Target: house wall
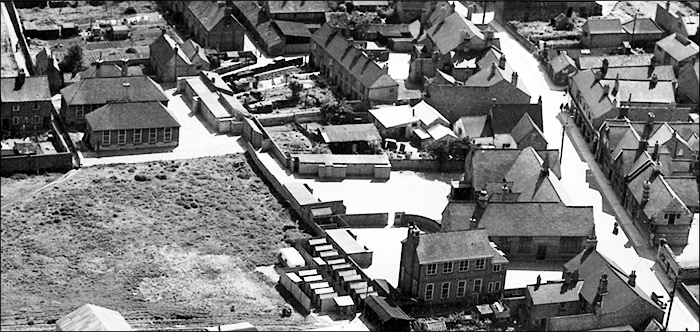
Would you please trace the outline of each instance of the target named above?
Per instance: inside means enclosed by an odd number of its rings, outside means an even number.
[[[677,92],[680,98],[678,99],[686,99],[692,103],[700,103],[700,96],[699,98],[700,91],[700,86],[697,75],[696,77],[694,73],[692,65],[689,67],[683,67],[686,69],[680,71],[678,81]]]
[[[144,149],[168,147],[177,147],[179,143],[179,127],[172,127],[172,140],[169,142],[164,142],[164,136],[165,128],[157,128],[156,137],[156,143],[149,143],[149,129],[142,129],[141,138],[142,143],[136,144],[134,142],[134,129],[130,129],[126,130],[126,140],[124,144],[118,144],[118,130],[110,130],[110,142],[109,146],[102,146],[102,139],[103,131],[94,131],[90,130],[89,136],[89,140],[93,147],[97,151],[131,150],[138,149]]]
[[[563,310],[559,303],[554,303],[535,305],[533,303],[529,292],[526,292],[527,314],[528,324],[533,327],[538,328],[540,325],[540,320],[544,318],[563,316],[575,315],[579,313],[581,309],[581,303],[577,301],[564,302]]]
[[[409,81],[414,82],[423,82],[423,76],[431,78],[435,76],[438,63],[431,58],[415,58],[410,62],[409,69]]]
[[[660,323],[664,316],[664,312],[660,309],[653,309],[650,304],[641,298],[637,298],[626,306],[613,313],[601,314],[595,314],[593,313],[578,315],[555,317],[549,318],[548,323],[548,330],[553,331],[582,331],[616,326],[629,325],[638,330],[642,328],[644,323],[653,316]]]
[[[398,85],[390,87],[374,88],[369,89],[368,99],[372,102],[378,104],[392,104],[396,102],[398,98]]]
[[[106,104],[82,105],[73,105],[69,106],[65,103],[65,99],[62,99],[61,115],[65,123],[70,127],[74,126],[80,129],[84,129],[86,125],[85,115],[94,110],[105,105]],[[79,106],[83,106],[83,117],[79,119],[77,116]]]
[[[598,48],[615,47],[619,47],[622,45],[622,41],[627,40],[626,34],[624,32],[613,34],[589,34],[584,30],[581,39],[582,44],[587,48]]]
[[[522,237],[502,237],[497,234],[489,234],[489,239],[497,245],[507,256],[510,261],[531,261],[536,259],[539,248],[543,246],[546,250],[545,260],[552,261],[566,261],[574,257],[585,247],[587,236],[582,236],[578,237],[579,241],[579,245],[578,250],[572,250],[569,252],[561,252],[560,241],[560,236],[539,236],[531,237],[531,244],[528,249],[520,250],[520,245],[522,241]]]
[[[51,129],[51,109],[54,107],[49,99],[48,101],[26,102],[20,102],[16,103],[4,102],[0,103],[0,121],[3,137],[20,137],[33,135],[43,133]],[[13,111],[14,105],[19,107],[18,111]]]
[[[430,105],[439,110],[447,119],[450,123],[454,123],[458,119],[463,116],[487,115],[493,105],[493,98],[496,98],[496,102],[502,104],[526,104],[530,103],[530,96],[518,89],[513,84],[503,81],[491,87],[473,87],[433,84],[428,87],[428,91],[429,97],[424,98]]]
[[[656,259],[662,269],[669,277],[673,278],[678,275],[684,280],[698,280],[700,273],[699,267],[687,268],[683,268],[679,263],[675,254],[668,244],[659,244],[657,251],[657,255]]]

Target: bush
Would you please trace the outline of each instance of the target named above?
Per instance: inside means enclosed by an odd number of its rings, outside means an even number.
[[[124,14],[128,15],[135,14],[137,13],[134,7],[128,7],[124,12]]]
[[[134,176],[134,179],[139,182],[150,181],[150,178],[147,176],[140,174],[138,174]]]

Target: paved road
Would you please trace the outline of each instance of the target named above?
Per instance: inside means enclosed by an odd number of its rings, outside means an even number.
[[[646,246],[644,238],[635,227],[629,227],[631,221],[624,219],[625,213],[621,212],[623,231],[616,236],[612,234],[613,223],[618,219],[602,211],[602,199],[599,192],[590,188],[586,180],[587,170],[595,177],[600,171],[594,162],[585,163],[593,158],[582,150],[582,157],[577,154],[569,137],[565,136],[563,141],[562,182],[570,197],[579,205],[592,205],[594,209],[595,227],[598,238],[598,250],[618,264],[626,271],[636,270],[638,284],[648,294],[655,293],[664,295],[668,299],[668,294],[652,269],[654,265],[653,254]],[[543,112],[544,132],[550,148],[562,148],[562,126],[556,117],[559,113],[559,105],[567,102],[567,95],[559,88],[552,86],[536,59],[521,45],[505,32],[504,28],[493,22],[500,38],[502,48],[513,69],[519,73],[519,77],[524,80],[534,99],[542,95],[543,100]],[[682,301],[675,301],[668,330],[699,330],[700,326],[697,319]],[[616,198],[613,194],[609,200],[614,210],[620,211],[619,201],[615,203]],[[603,188],[607,181],[598,181]],[[609,194],[608,190],[603,189],[603,194]],[[572,130],[574,142],[576,133]]]

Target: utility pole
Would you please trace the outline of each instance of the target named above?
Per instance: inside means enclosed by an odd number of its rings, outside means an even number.
[[[486,10],[488,3],[488,1],[483,1],[483,11],[482,20],[482,24],[485,24],[485,20]]]
[[[669,308],[666,317],[666,322],[664,326],[664,331],[668,331],[668,323],[669,325],[671,311],[674,300],[676,290],[678,281],[681,275],[677,274],[676,273],[676,277],[675,277],[672,291],[670,295],[670,299]]]
[[[632,34],[630,40],[630,46],[633,47],[634,37],[636,30],[637,15],[635,12],[633,24],[633,29]]]
[[[559,155],[560,159],[559,161],[560,165],[561,165],[563,157],[563,151],[564,139],[566,131],[566,128],[568,124],[569,118],[568,119],[568,114],[564,114],[566,120],[562,127],[562,131],[561,144]]]

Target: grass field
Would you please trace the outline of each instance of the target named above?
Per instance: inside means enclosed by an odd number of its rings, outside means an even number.
[[[31,198],[2,211],[1,252],[1,330],[52,329],[55,320],[87,302],[120,311],[132,326],[139,329],[159,329],[176,325],[191,327],[247,321],[267,329],[299,329],[316,323],[297,314],[285,319],[279,318],[280,309],[285,303],[274,284],[254,270],[255,266],[274,264],[277,249],[286,246],[284,238],[302,236],[289,214],[250,167],[242,155],[128,165],[99,166],[82,169],[70,179],[50,187]],[[3,187],[13,179],[3,179]]]

